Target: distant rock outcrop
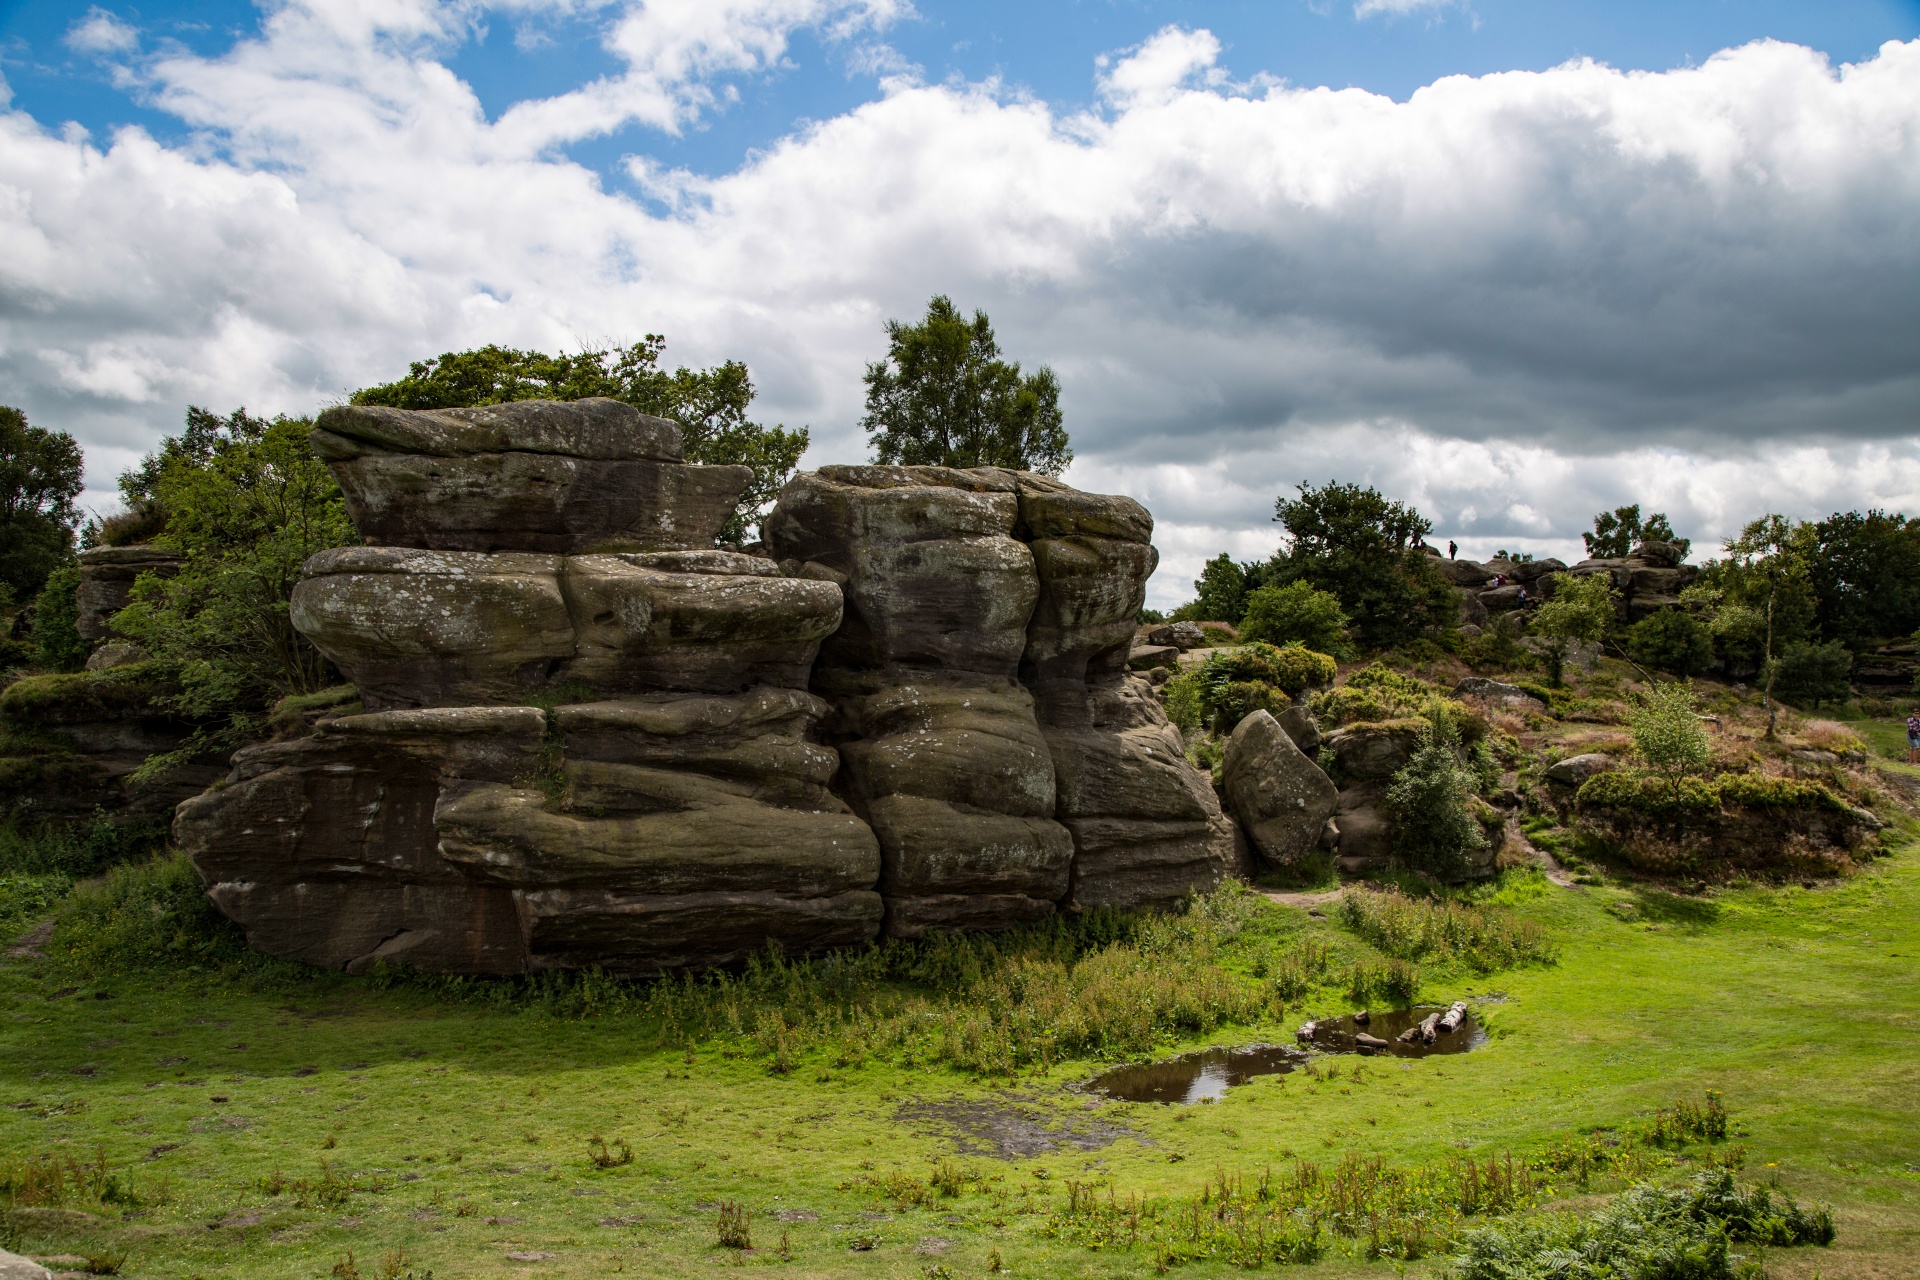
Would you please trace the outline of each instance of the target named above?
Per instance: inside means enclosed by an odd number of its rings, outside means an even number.
[[[794,477],[763,524],[773,559],[713,546],[748,479],[747,469],[686,465],[677,428],[611,400],[423,412],[353,407],[327,411],[314,434],[368,543],[312,556],[292,601],[293,621],[360,689],[363,711],[321,720],[307,736],[243,749],[227,782],[180,806],[175,830],[220,905],[263,951],[356,971],[386,960],[441,972],[498,973],[589,965],[638,973],[736,962],[773,942],[792,953],[941,929],[1008,928],[1066,907],[1168,905],[1215,884],[1233,867],[1237,832],[1127,656],[1154,553],[1149,514],[1129,499],[1087,494],[1041,476],[990,468],[830,467]]]

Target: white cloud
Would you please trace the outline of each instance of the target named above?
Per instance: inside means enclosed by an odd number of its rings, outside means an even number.
[[[1434,11],[1452,7],[1458,0],[1357,0],[1354,10],[1356,18],[1363,19],[1377,15],[1402,16],[1423,11]]]
[[[131,53],[138,48],[140,33],[134,28],[100,7],[91,7],[85,16],[72,26],[64,38],[64,43],[76,52],[98,56],[106,56]]]
[[[464,7],[304,0],[273,10],[258,37],[210,60],[172,53],[145,66],[153,99],[199,131],[177,148],[130,129],[103,145],[0,112],[0,398],[82,436],[96,487],[178,421],[185,402],[300,412],[404,369],[407,359],[493,340],[548,349],[664,331],[672,360],[746,359],[768,420],[815,427],[814,462],[860,458],[860,374],[887,317],[916,315],[935,291],[990,311],[1012,356],[1060,371],[1081,484],[1138,494],[1157,512],[1166,559],[1153,598],[1171,603],[1211,550],[1270,551],[1272,498],[1300,480],[1362,479],[1418,504],[1473,555],[1506,546],[1566,553],[1593,511],[1635,499],[1670,512],[1683,533],[1711,541],[1768,506],[1807,516],[1874,502],[1920,511],[1920,146],[1920,43],[1886,45],[1872,61],[1837,69],[1803,47],[1759,42],[1668,74],[1624,73],[1583,61],[1544,72],[1445,78],[1401,103],[1359,91],[1226,86],[1212,35],[1169,28],[1096,71],[1107,107],[1071,116],[994,86],[888,80],[879,99],[801,131],[716,178],[636,164],[646,203],[548,151],[554,142],[628,118],[674,128],[719,102],[728,77],[777,69],[797,23],[864,40],[905,7],[782,0],[710,14],[694,6],[610,10],[628,76],[489,119],[441,60],[477,18]]]

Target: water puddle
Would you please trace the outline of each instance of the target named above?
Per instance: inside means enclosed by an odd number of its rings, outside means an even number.
[[[1320,1054],[1361,1054],[1384,1057],[1420,1058],[1438,1054],[1462,1054],[1487,1043],[1488,1035],[1469,1011],[1454,1032],[1437,1034],[1433,1044],[1400,1041],[1398,1037],[1445,1007],[1417,1007],[1413,1009],[1372,1012],[1366,1023],[1356,1022],[1354,1015],[1316,1021],[1311,1041],[1296,1046],[1258,1045],[1241,1048],[1217,1047],[1157,1062],[1127,1065],[1104,1072],[1089,1082],[1093,1090],[1124,1101],[1187,1104],[1223,1097],[1228,1089],[1260,1076],[1292,1073]],[[1385,1042],[1384,1046],[1361,1043],[1360,1035]]]

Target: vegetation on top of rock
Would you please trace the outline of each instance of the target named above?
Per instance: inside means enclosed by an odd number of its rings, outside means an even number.
[[[1692,546],[1690,540],[1677,537],[1665,513],[1653,512],[1643,522],[1639,503],[1615,508],[1612,512],[1601,512],[1594,517],[1593,532],[1581,534],[1589,558],[1627,558],[1636,546],[1645,542],[1667,543],[1677,548],[1683,560]]]
[[[167,661],[155,660],[91,672],[55,673],[23,677],[0,691],[0,717],[17,726],[56,728],[62,725],[117,719],[141,713],[157,701],[178,693],[180,686],[177,669]]]
[[[1625,811],[1659,819],[1678,820],[1715,812],[1724,807],[1846,811],[1850,806],[1819,782],[1747,772],[1724,772],[1711,777],[1689,776],[1674,777],[1624,769],[1594,775],[1579,787],[1575,803],[1583,808]]]
[[[70,434],[31,426],[21,409],[0,405],[0,585],[12,600],[24,602],[38,593],[50,574],[70,556],[80,515],[73,502],[83,488],[81,451]]]
[[[1433,557],[1418,548],[1433,526],[1414,508],[1385,497],[1373,488],[1333,481],[1323,486],[1300,485],[1298,499],[1276,499],[1276,519],[1285,528],[1289,545],[1274,557],[1270,578],[1277,586],[1300,580],[1334,595],[1350,618],[1353,637],[1367,649],[1383,649],[1414,641],[1431,628],[1452,626],[1458,620],[1458,606],[1451,586],[1440,574]]]
[[[677,368],[670,373],[658,366],[665,338],[651,333],[632,346],[588,349],[558,356],[491,345],[411,363],[408,375],[391,383],[364,388],[351,397],[352,403],[410,409],[463,408],[535,399],[568,401],[601,396],[629,403],[642,412],[678,422],[687,461],[696,463],[746,465],[753,470],[753,480],[720,537],[726,544],[745,541],[748,528],[766,510],[794,470],[809,441],[809,430],[761,426],[746,417],[755,393],[747,367],[739,361],[727,361],[707,369]]]
[[[1695,698],[1690,682],[1652,684],[1627,708],[1627,721],[1639,754],[1649,768],[1670,781],[1705,766],[1712,757],[1711,744],[1694,708]]]
[[[1261,641],[1211,653],[1197,670],[1170,681],[1168,700],[1169,715],[1186,729],[1204,723],[1220,734],[1230,732],[1245,716],[1261,709],[1277,715],[1297,695],[1332,682],[1338,670],[1334,658],[1293,643],[1280,648]]]
[[[946,295],[936,295],[918,325],[890,319],[885,326],[889,342],[887,358],[868,364],[866,413],[862,420],[880,463],[963,467],[998,466],[1058,476],[1073,458],[1059,405],[1059,381],[1049,366],[1023,376],[1019,362],[1003,362],[988,316],[977,309],[969,321]]]

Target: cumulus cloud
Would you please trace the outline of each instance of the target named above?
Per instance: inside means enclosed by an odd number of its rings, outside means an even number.
[[[407,359],[493,340],[548,349],[665,331],[674,360],[748,360],[766,419],[814,426],[814,462],[862,457],[859,378],[889,316],[914,316],[935,291],[989,311],[1012,355],[1060,371],[1081,484],[1140,495],[1157,512],[1166,559],[1153,598],[1178,600],[1207,553],[1271,551],[1273,497],[1300,480],[1362,479],[1418,504],[1469,550],[1571,551],[1593,511],[1638,499],[1707,541],[1767,507],[1807,515],[1869,503],[1920,509],[1920,365],[1920,43],[1887,45],[1871,61],[1835,68],[1810,49],[1763,41],[1660,75],[1576,62],[1544,72],[1444,78],[1400,102],[1359,91],[1227,83],[1211,33],[1170,28],[1092,68],[1103,106],[1071,114],[995,85],[884,79],[873,101],[790,136],[718,177],[633,161],[634,194],[553,153],[555,142],[636,120],[669,131],[723,104],[726,78],[779,66],[792,32],[808,24],[859,47],[906,6],[809,0],[609,9],[607,30],[629,73],[489,118],[443,60],[477,17],[451,4],[293,0],[221,57],[168,53],[144,65],[151,99],[198,131],[178,147],[128,129],[106,143],[54,135],[17,110],[0,122],[0,397],[83,437],[96,486],[176,423],[184,402],[299,412],[403,370]]]
[[[136,29],[98,6],[88,9],[87,14],[70,28],[64,39],[66,45],[76,52],[98,56],[107,56],[125,54],[136,50],[139,44],[139,36]]]

